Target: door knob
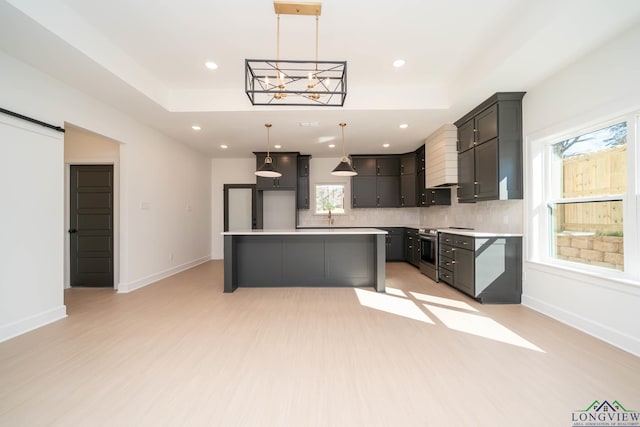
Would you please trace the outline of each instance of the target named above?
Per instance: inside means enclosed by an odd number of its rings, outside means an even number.
[[[68,233],[72,234],[77,233],[78,230],[76,229],[70,229],[69,228]]]

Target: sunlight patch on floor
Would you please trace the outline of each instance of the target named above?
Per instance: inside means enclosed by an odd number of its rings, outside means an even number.
[[[415,303],[410,300],[400,298],[382,293],[379,293],[356,288],[355,291],[361,305],[378,310],[431,324],[435,324]]]
[[[391,295],[403,297],[407,298],[407,295],[401,290],[396,288],[388,287],[388,285],[385,289],[385,291],[387,294],[391,294]]]
[[[544,353],[544,351],[512,331],[490,318],[478,315],[440,307],[432,306],[428,304],[423,304],[426,308],[449,328],[455,330],[498,341],[509,344]]]
[[[415,292],[410,292],[411,295],[418,300],[451,307],[456,308],[477,312],[475,308],[463,301],[423,294]]]

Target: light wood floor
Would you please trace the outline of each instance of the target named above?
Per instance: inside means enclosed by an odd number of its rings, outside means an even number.
[[[519,305],[481,305],[442,284],[436,284],[405,263],[387,264],[387,294],[376,294],[371,289],[301,288],[238,289],[234,294],[222,294],[222,261],[212,261],[130,294],[118,295],[111,290],[71,289],[65,295],[69,318],[0,344],[0,426],[182,426],[554,426],[570,426],[572,411],[584,409],[595,400],[617,400],[628,408],[640,410],[640,359]]]

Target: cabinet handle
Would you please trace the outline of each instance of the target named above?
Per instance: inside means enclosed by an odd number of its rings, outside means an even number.
[[[356,204],[356,198],[354,195],[353,200],[353,205],[355,208]]]

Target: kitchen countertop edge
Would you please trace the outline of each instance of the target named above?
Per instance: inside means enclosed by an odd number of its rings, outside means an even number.
[[[523,234],[513,233],[484,232],[477,231],[471,230],[466,230],[456,229],[444,228],[442,229],[438,229],[438,232],[443,233],[462,235],[466,236],[475,237],[523,237]]]
[[[223,235],[328,235],[332,234],[345,235],[360,235],[383,234],[388,234],[386,231],[374,228],[320,228],[316,229],[284,229],[262,230],[264,229],[249,230],[229,231],[220,233]]]

